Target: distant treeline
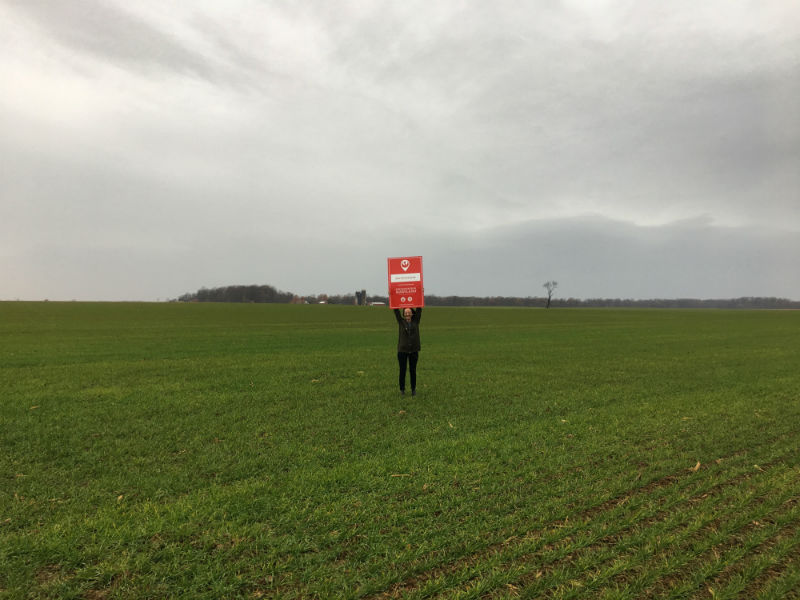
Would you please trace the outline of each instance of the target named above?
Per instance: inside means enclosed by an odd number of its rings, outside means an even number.
[[[356,293],[349,295],[334,295],[330,296],[326,294],[305,296],[299,296],[293,293],[281,291],[270,285],[234,285],[212,288],[202,288],[196,292],[185,294],[176,299],[181,302],[216,302],[239,303],[282,303],[315,304],[319,303],[342,304],[356,304]],[[368,302],[378,301],[367,297]]]
[[[776,309],[800,309],[800,301],[771,297],[743,297],[734,299],[652,299],[644,300],[622,299],[578,299],[572,298],[564,299],[552,298],[551,308],[623,307],[638,308],[714,308],[747,309],[763,308]],[[425,305],[436,306],[453,306],[544,307],[548,301],[546,297],[472,297],[452,296],[442,297],[425,295]]]
[[[182,295],[176,300],[183,302],[275,303],[285,303],[316,304],[321,303],[354,305],[360,299],[368,304],[377,303],[388,303],[388,297],[350,294],[340,295],[329,295],[325,294],[304,296],[278,290],[271,285],[235,285],[213,288],[202,288],[196,292]],[[771,297],[743,297],[734,299],[656,299],[644,300],[622,299],[563,299],[553,298],[551,308],[608,307],[661,308],[792,309],[800,309],[800,301]],[[446,296],[426,295],[425,302],[427,306],[517,307],[545,307],[547,300],[543,297],[504,297]]]
[[[213,288],[202,288],[196,292],[185,294],[179,297],[177,301],[188,302],[218,302],[241,303],[290,303],[295,295],[291,293],[280,291],[269,285],[235,285]]]
[[[592,299],[582,300],[574,299],[560,300],[553,300],[552,306],[573,307],[628,307],[651,308],[714,308],[737,309],[800,309],[800,302],[782,298],[768,297],[741,297],[733,299],[660,299],[638,300],[610,299]]]

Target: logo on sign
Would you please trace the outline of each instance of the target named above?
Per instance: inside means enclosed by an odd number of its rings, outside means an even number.
[[[403,270],[406,271],[409,269],[410,265],[410,261],[406,259],[405,259],[401,261],[400,265]]]

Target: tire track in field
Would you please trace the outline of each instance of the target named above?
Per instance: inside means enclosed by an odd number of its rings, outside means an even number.
[[[769,569],[763,577],[751,582],[743,592],[741,597],[756,597],[757,590],[761,589],[762,597],[775,598],[800,598],[800,548],[796,547],[773,569]]]
[[[537,568],[508,582],[514,589],[545,594],[566,584],[586,590],[598,588],[616,583],[624,584],[629,572],[641,566],[635,562],[620,565],[621,559],[634,559],[641,550],[642,541],[653,536],[653,527],[660,525],[664,536],[680,532],[681,545],[691,544],[692,540],[702,539],[705,531],[712,529],[720,517],[699,524],[685,521],[685,513],[676,513],[674,509],[680,505],[702,503],[696,506],[699,510],[711,505],[719,510],[719,498],[707,491],[675,503],[670,509],[662,509],[642,520],[636,521],[613,532],[589,545],[572,550],[555,560],[541,560],[544,556],[539,552],[517,558],[515,562],[524,560],[537,561]],[[750,472],[746,478],[738,477],[714,486],[716,490],[726,490],[756,475]],[[605,578],[599,570],[609,563],[616,563],[616,574]],[[725,515],[737,510],[736,498],[728,498],[725,503]],[[496,589],[484,594],[481,598],[496,598],[505,595],[505,590]],[[611,549],[620,546],[624,547],[622,552]],[[763,485],[765,491],[770,488],[768,483]],[[556,579],[549,577],[557,572]],[[598,559],[591,561],[592,554]],[[666,550],[659,553],[666,556]],[[669,550],[674,549],[674,541]]]
[[[583,520],[578,513],[572,517],[571,523],[569,517],[548,523],[535,530],[530,531],[521,536],[512,536],[502,542],[489,545],[485,548],[437,567],[425,570],[419,573],[393,585],[385,590],[366,596],[365,600],[375,600],[379,598],[399,598],[401,595],[419,590],[428,583],[440,577],[456,573],[462,570],[471,568],[518,545],[544,539],[547,530],[557,530],[572,529],[576,526],[570,523],[582,525]],[[593,514],[620,506],[628,500],[628,496],[618,496],[587,510],[586,515],[589,520]],[[671,475],[649,484],[641,489],[651,491],[662,487],[673,480],[675,476]]]
[[[679,546],[676,550],[685,552],[686,559],[653,581],[651,587],[639,596],[644,600],[663,597],[667,592],[684,595],[696,592],[698,587],[713,576],[713,564],[736,559],[737,550],[747,547],[747,537],[757,532],[758,528],[752,517],[756,516],[761,520],[778,520],[783,515],[782,508],[788,503],[784,500],[775,505],[763,497],[753,499],[749,506],[752,510],[724,523],[720,517],[711,522],[695,535]],[[689,575],[672,575],[684,566],[689,562],[695,565]],[[797,510],[790,511],[786,526],[795,525],[798,521]],[[701,574],[707,570],[707,575],[698,582],[699,576],[691,577],[699,570]],[[696,548],[696,542],[703,539],[707,540],[700,548]],[[752,509],[760,510],[754,516]]]
[[[497,556],[508,552],[507,548],[529,544],[533,541],[539,544],[533,550],[515,558],[512,562],[531,561],[536,555],[540,558],[549,553],[557,555],[538,562],[546,569],[537,573],[534,578],[538,579],[543,573],[551,571],[564,564],[569,564],[579,552],[585,553],[607,545],[618,540],[625,531],[638,525],[636,521],[609,533],[585,547],[568,550],[574,533],[580,533],[597,513],[612,515],[613,511],[624,505],[633,496],[629,495],[605,502],[590,510],[572,517],[573,526],[569,524],[569,518],[553,522],[527,534],[522,540],[493,546],[464,560],[455,561],[446,568],[440,568],[433,570],[425,576],[413,578],[414,585],[394,586],[384,597],[394,597],[399,594],[414,591],[432,579],[472,568],[480,562],[489,561]],[[664,489],[678,478],[672,474],[639,489],[639,493],[649,494],[658,489]],[[565,535],[546,542],[547,528],[561,529]],[[527,585],[532,578],[525,576],[513,578],[519,585]],[[741,476],[720,484],[731,486],[739,483],[745,478]],[[698,496],[708,497],[708,489]],[[652,522],[657,519],[651,516],[647,521]],[[669,513],[661,512],[661,519]],[[466,578],[468,582],[478,575]]]
[[[380,591],[365,595],[366,600],[375,600],[381,598],[398,598],[402,595],[418,591],[437,579],[475,568],[479,564],[496,558],[525,545],[540,542],[543,547],[533,551],[532,555],[541,554],[546,542],[548,532],[562,530],[565,535],[550,541],[551,549],[561,540],[585,528],[600,515],[612,513],[633,499],[646,499],[658,490],[665,490],[691,477],[693,473],[687,469],[683,469],[616,496],[597,505],[558,520],[543,525],[520,536],[514,536],[502,542],[491,544],[482,549],[465,556],[460,557],[435,567],[424,569]],[[729,480],[715,484],[711,489],[734,486],[755,475],[748,470]],[[718,460],[720,462],[747,455],[749,450],[740,450]],[[769,440],[758,446],[768,446],[777,440]],[[766,463],[761,468],[766,470],[772,465]],[[567,557],[562,557],[557,562],[566,561]]]
[[[747,543],[747,540],[730,540],[724,549],[716,547],[712,549],[716,563],[720,563],[722,568],[711,580],[703,583],[704,589],[695,592],[692,597],[696,599],[717,595],[729,596],[733,593],[740,594],[744,593],[743,585],[737,584],[736,577],[744,579],[749,571],[758,571],[758,576],[754,578],[752,572],[746,588],[750,591],[743,597],[755,597],[768,580],[783,573],[794,552],[800,558],[800,515],[797,510],[798,500],[794,498],[785,503],[794,517],[779,527],[766,525],[766,532],[759,535],[758,528],[764,524],[754,523],[749,527],[758,543]],[[734,553],[739,559],[732,560]],[[785,513],[777,516],[783,517]]]
[[[479,555],[485,552],[491,554],[493,548],[507,547],[511,542],[526,536],[528,532],[520,532],[519,520],[511,520],[512,514],[505,506],[506,517],[502,520],[505,524],[492,530],[491,535],[495,542],[488,541],[482,550],[467,551],[444,562],[443,564],[458,564],[474,555]],[[524,480],[522,471],[515,472],[513,476],[515,482],[521,483],[513,489],[520,495],[526,494],[531,490],[541,491],[549,483],[556,480],[565,473],[579,473],[600,466],[604,461],[597,459],[592,461],[570,465],[559,471],[549,473],[541,478]],[[433,561],[443,556],[443,550],[432,550],[412,563],[410,569],[412,574],[403,581],[410,581],[422,575],[440,570],[441,566],[428,566]],[[630,465],[647,466],[636,461],[635,457],[625,456],[631,460],[627,462],[620,462],[616,470],[604,473],[590,480],[583,481],[582,485],[589,486],[602,481],[613,481],[623,475],[628,475],[632,470]],[[568,510],[575,510],[577,514],[585,514],[606,504],[613,504],[616,500],[625,499],[626,494],[618,493],[613,497],[594,506],[582,506],[577,501],[564,506]],[[456,518],[469,516],[475,513],[470,503],[466,503],[456,511],[447,513],[450,521]],[[500,495],[496,489],[474,495],[473,502],[486,503],[496,499]],[[363,598],[381,598],[388,588],[380,592],[370,592]],[[544,529],[554,524],[543,523],[536,529]],[[526,505],[537,498],[526,495]],[[436,532],[449,529],[445,524],[437,528]],[[743,453],[739,450],[729,456],[738,456]],[[645,485],[656,485],[661,478]],[[662,479],[668,479],[674,476],[669,474]],[[552,495],[547,495],[544,499],[551,500]],[[339,558],[347,559],[346,555],[340,554]],[[636,481],[643,475],[641,470]],[[570,521],[568,516],[565,522]]]
[[[527,495],[532,490],[540,491],[548,484],[563,477],[565,473],[581,473],[594,470],[605,463],[605,459],[597,459],[586,462],[575,463],[557,471],[547,473],[540,478],[526,479],[524,470],[518,469],[511,474],[511,478],[520,485],[513,489],[521,495],[526,493],[526,505],[535,500]],[[639,468],[637,482],[642,476],[647,463],[640,460],[642,457],[628,453],[621,457],[616,470],[604,473],[594,479],[581,481],[581,485],[588,487],[597,482],[606,482],[615,480],[621,475],[629,474]],[[491,531],[491,536],[495,541],[486,540],[486,548],[505,546],[510,538],[517,538],[521,536],[519,522],[514,520],[509,524],[503,524],[509,519],[501,519],[499,526]],[[460,517],[468,517],[474,514],[472,503],[485,504],[498,497],[498,491],[490,489],[473,495],[471,501],[453,511],[447,511],[449,520]],[[773,439],[751,446],[746,450],[738,450],[716,460],[726,460],[745,455],[759,448],[770,446],[775,442],[797,434],[789,432],[777,436]],[[433,550],[413,563],[420,569],[416,572],[423,573],[435,567],[425,567],[425,562],[429,562],[442,554],[442,550]],[[563,505],[564,510],[568,511],[572,510],[580,514],[588,514],[593,509],[578,501]],[[450,561],[454,562],[480,551],[472,551],[466,550],[465,554]],[[438,532],[449,529],[447,524],[431,529]],[[611,498],[593,507],[600,509],[606,501],[610,503],[615,500]],[[618,494],[613,498],[624,498],[627,492]],[[398,507],[399,512],[403,510],[402,502]],[[461,481],[453,484],[468,485]],[[655,484],[655,480],[645,485]],[[374,593],[365,597],[370,599]],[[666,475],[665,479],[675,475]],[[541,529],[547,524],[540,524]]]
[[[587,463],[573,464],[560,471],[549,473],[541,478],[525,480],[522,470],[517,470],[512,475],[513,481],[520,484],[512,489],[519,495],[525,496],[527,503],[536,499],[527,493],[531,490],[540,491],[548,483],[557,479],[564,473],[580,472],[603,463],[599,459]],[[511,518],[515,516],[506,504],[504,508],[505,517],[501,519],[501,525],[490,532],[494,542],[488,540],[484,549],[499,548],[520,537],[520,525]],[[403,581],[412,580],[418,575],[436,571],[440,566],[430,566],[432,561],[441,560],[445,553],[440,549],[435,549],[418,558],[407,566],[412,574]],[[475,513],[471,503],[490,503],[502,495],[495,488],[475,494],[470,503],[465,503],[455,511],[447,512],[449,520],[468,517]],[[593,479],[585,483],[589,485],[601,481],[613,480],[621,475],[629,474],[631,470],[629,465],[623,463],[615,470]],[[467,550],[463,553],[450,559],[443,564],[457,563],[476,554],[480,554],[484,550]],[[337,554],[336,559],[340,561],[347,561],[350,557],[352,551],[345,549]],[[384,597],[386,587],[383,591],[369,592],[361,598],[367,599]],[[435,532],[448,531],[450,527],[444,520],[442,525],[433,528]],[[331,547],[336,545],[331,541]]]
[[[720,512],[716,499],[707,507],[716,511],[711,518],[703,520],[702,524],[651,557],[648,561],[666,565],[672,557],[679,557],[670,564],[655,571],[649,570],[646,587],[636,598],[657,598],[667,591],[672,591],[690,578],[678,572],[691,562],[693,566],[691,573],[703,568],[702,558],[716,556],[718,552],[735,547],[731,538],[746,535],[751,528],[753,511],[761,511],[763,518],[780,510],[781,503],[768,502],[767,498],[774,489],[771,481],[761,482],[760,488],[755,488],[759,495],[752,493],[743,499],[732,497],[726,504],[726,510]],[[609,583],[624,583],[632,577],[627,571],[641,570],[644,564],[630,566],[631,568],[611,579]],[[690,529],[690,525],[682,524],[683,529]],[[638,583],[642,584],[641,576]]]

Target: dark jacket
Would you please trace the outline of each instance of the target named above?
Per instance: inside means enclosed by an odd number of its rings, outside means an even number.
[[[399,334],[397,352],[417,352],[421,349],[420,340],[419,324],[421,318],[422,308],[412,309],[412,317],[410,323],[405,320],[400,309],[394,309],[395,316],[399,326]]]

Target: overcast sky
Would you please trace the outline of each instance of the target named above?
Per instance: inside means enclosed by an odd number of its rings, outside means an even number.
[[[162,300],[201,288],[235,284],[267,284],[299,294],[386,293],[386,257],[422,254],[427,294],[542,296],[544,281],[558,280],[557,298],[643,298],[773,296],[800,300],[800,3],[783,0],[569,1],[308,1],[0,0],[0,299]]]

